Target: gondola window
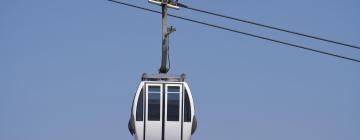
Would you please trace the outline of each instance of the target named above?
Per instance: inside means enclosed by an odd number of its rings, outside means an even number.
[[[153,121],[160,121],[160,103],[161,97],[160,90],[160,86],[150,86],[148,90],[149,91],[148,96],[149,100],[148,103],[148,120]]]
[[[144,103],[143,98],[143,91],[141,90],[138,100],[137,104],[136,117],[136,121],[143,121],[143,101]]]
[[[170,121],[179,121],[179,116],[180,98],[180,88],[177,86],[169,86],[168,89],[168,95],[167,104],[168,102],[167,109],[167,120]]]

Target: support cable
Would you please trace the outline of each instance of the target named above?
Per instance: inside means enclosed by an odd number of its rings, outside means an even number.
[[[248,33],[233,29],[217,25],[207,23],[200,21],[195,20],[188,18],[183,17],[171,14],[168,14],[168,16],[178,19],[200,24],[216,28],[229,31],[232,32],[249,36],[256,38],[265,40],[293,47],[309,51],[322,54],[339,58],[360,63],[360,60],[336,54],[323,51],[310,48],[299,45],[294,44],[277,40],[261,36],[256,35],[254,34]],[[142,7],[119,1],[111,0],[107,0],[109,1],[124,5],[135,8],[144,10],[149,12],[161,14],[161,12],[147,8]]]
[[[200,9],[194,8],[180,3],[177,5],[183,8],[199,12],[204,13],[215,16],[224,18],[249,24],[262,27],[271,29],[284,32],[291,34],[297,35],[309,38],[326,42],[335,44],[360,50],[360,47],[358,46],[353,45],[336,41],[324,38],[306,34],[301,33],[297,32],[282,28],[271,26],[256,22],[238,18],[232,17],[225,15],[212,12]]]

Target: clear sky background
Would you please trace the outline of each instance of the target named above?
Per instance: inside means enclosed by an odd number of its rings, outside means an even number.
[[[0,0],[0,140],[128,140],[133,139],[127,129],[127,123],[130,115],[131,101],[143,72],[156,73],[160,64],[161,42],[161,19],[159,15],[145,12],[119,5],[103,0]],[[194,140],[217,140],[221,139],[258,140],[360,140],[360,64],[281,45],[191,23],[170,18],[169,22],[178,29],[171,38],[171,73],[177,74],[186,73],[195,99],[198,122],[198,130],[193,137]],[[263,23],[353,44],[360,45],[360,0],[303,0],[299,1],[279,0],[248,0],[202,1],[180,0],[192,6]],[[317,41],[216,18],[182,9],[173,13],[249,32],[345,55],[360,59],[360,51]],[[148,4],[146,0],[133,0],[128,2],[159,10],[158,6]]]

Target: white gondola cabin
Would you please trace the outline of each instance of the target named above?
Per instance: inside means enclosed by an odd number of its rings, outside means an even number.
[[[192,95],[187,83],[184,81],[185,77],[184,75],[178,76],[170,76],[165,74],[151,75],[143,74],[142,81],[139,86],[134,97],[129,124],[129,132],[133,135],[135,140],[191,140],[191,135],[195,132],[197,125],[195,114],[195,110]]]

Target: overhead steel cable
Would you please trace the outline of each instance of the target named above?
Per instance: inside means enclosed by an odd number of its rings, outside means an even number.
[[[204,13],[211,15],[228,19],[245,23],[258,26],[275,30],[285,32],[291,34],[297,35],[322,41],[335,44],[360,50],[360,47],[358,46],[340,42],[324,38],[306,34],[297,32],[282,28],[271,26],[256,22],[238,18],[232,17],[225,15],[212,12],[200,9],[194,8],[180,3],[177,5],[183,8],[199,12]]]
[[[294,44],[281,41],[265,37],[256,35],[254,34],[248,33],[233,29],[217,25],[207,23],[200,21],[195,20],[179,16],[171,14],[168,14],[168,16],[179,19],[187,21],[204,25],[212,27],[237,33],[249,36],[256,38],[265,40],[281,44],[293,47],[298,48],[305,50],[322,54],[339,58],[347,60],[356,62],[360,62],[360,60],[344,56],[336,54],[323,51],[310,48]],[[109,1],[120,4],[135,8],[144,10],[149,12],[161,14],[161,12],[147,8],[142,7],[127,3],[119,1],[111,0],[107,0]]]

